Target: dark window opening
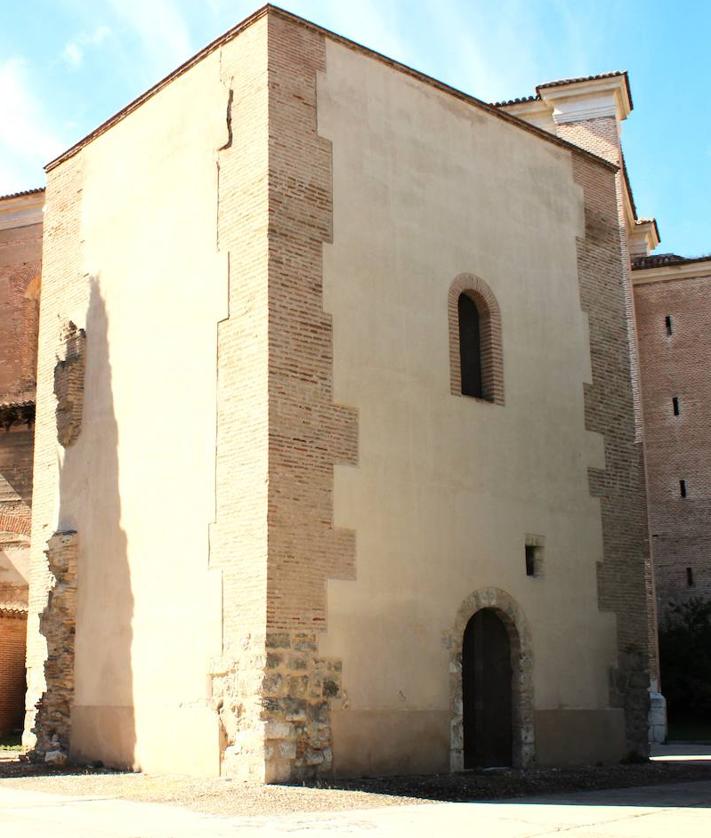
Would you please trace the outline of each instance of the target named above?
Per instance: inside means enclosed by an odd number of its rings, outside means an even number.
[[[694,576],[692,567],[686,567],[686,573],[687,587],[694,587]]]
[[[459,336],[461,384],[461,394],[483,399],[480,328],[480,316],[475,302],[467,294],[461,293],[458,300]]]
[[[672,319],[670,315],[665,316],[665,323],[667,337],[672,335]]]
[[[680,495],[683,499],[687,497],[687,487],[686,482],[685,480],[681,480],[679,481],[680,491]]]
[[[526,544],[525,547],[525,558],[526,576],[536,576],[536,546]]]
[[[678,416],[680,413],[679,397],[674,397],[672,398],[673,408],[673,412],[675,416]]]

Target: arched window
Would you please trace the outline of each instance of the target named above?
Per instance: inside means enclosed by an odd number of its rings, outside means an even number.
[[[500,405],[504,405],[503,358],[500,309],[492,291],[482,279],[471,274],[461,274],[454,280],[449,291],[450,381],[452,394],[467,396],[492,402]]]
[[[482,380],[480,321],[479,312],[475,302],[465,291],[459,295],[458,304],[460,366],[461,394],[483,399]]]

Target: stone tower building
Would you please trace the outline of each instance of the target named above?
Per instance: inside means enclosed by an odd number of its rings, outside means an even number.
[[[48,166],[39,344],[26,737],[39,756],[53,748],[112,764],[277,781],[319,774],[439,771],[477,765],[610,761],[647,752],[648,688],[656,660],[629,243],[640,228],[621,171],[619,124],[632,107],[625,73],[546,86],[524,104],[489,105],[282,11],[267,6],[209,46]]]
[[[0,197],[0,372],[0,737],[22,726],[25,685],[25,643],[28,605],[29,553],[32,483],[33,429],[35,410],[35,381],[39,294],[40,290],[43,189]]]

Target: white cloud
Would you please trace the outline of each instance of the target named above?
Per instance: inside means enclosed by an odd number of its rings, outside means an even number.
[[[480,2],[464,5],[427,0],[432,26],[432,40],[437,39],[442,46],[441,54],[446,56],[448,81],[463,90],[485,100],[501,99],[528,94],[539,79],[540,61],[537,54],[544,46],[546,39],[528,4],[519,0],[500,0],[495,4]]]
[[[95,28],[92,32],[82,32],[66,44],[61,56],[65,63],[72,68],[77,68],[82,64],[86,47],[95,47],[101,45],[110,34],[111,30],[108,26],[100,25]]]
[[[172,0],[109,0],[109,5],[117,18],[132,29],[139,40],[146,58],[151,64],[154,72],[166,73],[190,57],[192,50],[189,28],[179,9],[178,4]]]
[[[34,94],[30,86],[27,63],[21,58],[13,57],[0,63],[0,158],[2,162],[0,173],[0,194],[36,186],[44,181],[42,166],[63,150],[64,144],[54,131],[40,101]]]
[[[83,57],[83,51],[75,41],[71,41],[66,44],[62,54],[63,61],[72,67],[77,67],[82,63]]]
[[[306,2],[291,5],[307,18],[313,17],[318,23],[389,57],[406,63],[412,60],[410,45],[399,34],[401,19],[396,6],[376,0],[359,0],[356,6],[340,2],[326,2],[316,7]]]

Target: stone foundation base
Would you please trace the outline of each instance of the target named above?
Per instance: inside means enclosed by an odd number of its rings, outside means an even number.
[[[263,716],[265,723],[265,782],[276,782],[307,778],[332,773],[333,762],[330,702],[341,695],[341,661],[319,657],[316,634],[293,633],[270,633],[267,637],[266,671],[263,686]]]
[[[649,742],[651,745],[656,744],[665,744],[667,737],[667,711],[666,700],[662,694],[654,690],[650,690],[650,705],[648,717],[649,725]]]

